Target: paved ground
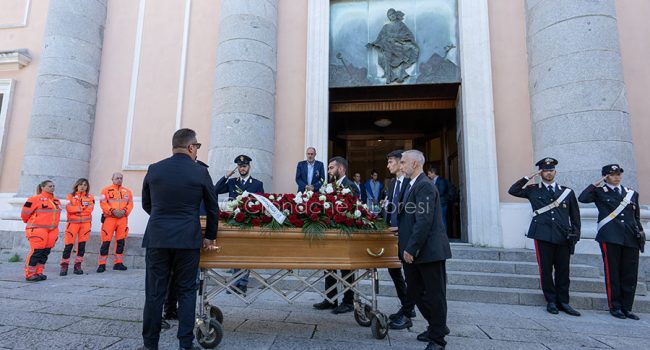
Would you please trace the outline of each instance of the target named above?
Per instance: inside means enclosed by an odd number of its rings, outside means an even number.
[[[144,281],[144,270],[131,270],[119,273],[111,270],[103,274],[90,273],[83,276],[58,277],[55,264],[48,267],[49,280],[33,284],[25,283],[22,277],[22,263],[0,263],[0,348],[19,349],[134,349],[141,344],[141,327]],[[563,314],[554,317],[538,307],[512,306],[462,302],[450,302],[448,349],[551,349],[604,348],[647,349],[650,338],[650,314],[641,314],[641,321],[616,320],[604,312],[585,311],[583,317],[576,318]],[[390,339],[378,340],[373,338],[369,329],[358,326],[351,314],[333,315],[329,312],[312,310],[311,304],[320,299],[312,293],[291,306],[272,295],[265,296],[247,307],[230,295],[219,296],[215,302],[224,310],[226,335],[219,349],[346,349],[362,350],[389,349],[424,349],[426,344],[418,342],[414,337],[426,327],[421,318],[416,318],[412,331],[394,331],[389,334]],[[161,349],[176,349],[175,326],[162,334]],[[381,298],[380,309],[390,312],[397,309],[397,298]]]

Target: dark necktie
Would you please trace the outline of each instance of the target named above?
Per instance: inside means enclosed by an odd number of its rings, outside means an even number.
[[[395,186],[395,188],[392,199],[392,206],[390,214],[390,225],[394,227],[398,227],[398,217],[397,219],[398,213],[399,195],[400,193],[401,181],[397,180]]]
[[[547,186],[547,189],[552,196],[554,195],[554,187],[552,185],[548,185],[550,186]]]
[[[614,191],[619,198],[622,196],[620,191],[619,187],[615,187],[614,190]]]
[[[404,192],[404,198],[403,196],[402,201],[406,201],[406,199],[407,199],[411,189],[411,185],[410,180],[409,182],[406,186],[406,188]]]

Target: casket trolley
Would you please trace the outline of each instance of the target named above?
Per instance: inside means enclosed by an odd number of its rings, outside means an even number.
[[[397,255],[397,237],[390,231],[364,231],[348,234],[337,231],[325,231],[320,239],[308,239],[300,229],[285,229],[278,232],[255,227],[246,229],[220,224],[216,244],[218,249],[210,251],[202,251],[200,261],[198,310],[195,330],[197,341],[205,348],[215,348],[223,338],[223,314],[219,307],[210,303],[217,295],[227,291],[247,304],[251,304],[264,292],[271,291],[290,303],[307,292],[315,292],[332,303],[350,289],[354,292],[354,317],[359,325],[371,328],[372,334],[377,339],[384,339],[388,332],[388,317],[378,310],[377,299],[379,284],[378,268],[393,268],[402,267]],[[236,286],[236,282],[248,269],[251,279],[261,283],[260,288],[249,289],[245,295]],[[327,276],[335,277],[338,287],[336,296],[329,298],[320,283]],[[346,280],[347,276],[341,276],[334,270],[350,270],[354,277],[352,283]],[[371,283],[371,294],[362,288],[361,282],[368,279]],[[223,269],[242,269],[233,274]],[[281,283],[288,280],[292,283]]]

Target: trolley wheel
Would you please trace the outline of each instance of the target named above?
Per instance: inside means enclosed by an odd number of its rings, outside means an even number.
[[[365,327],[369,327],[371,324],[371,316],[372,318],[371,310],[370,306],[366,304],[361,304],[359,307],[355,308],[354,312],[354,316],[355,320],[360,326]]]
[[[372,315],[371,324],[371,331],[374,338],[379,339],[384,339],[388,332],[388,321],[385,315],[381,313],[376,313]]]
[[[195,335],[198,342],[203,348],[211,349],[215,348],[219,345],[223,338],[224,332],[222,325],[215,319],[210,319],[206,325],[208,328],[208,334],[204,334],[200,327],[196,327]]]
[[[221,324],[223,324],[224,317],[223,313],[221,309],[215,306],[210,306],[209,312],[210,316],[210,318],[215,319]]]

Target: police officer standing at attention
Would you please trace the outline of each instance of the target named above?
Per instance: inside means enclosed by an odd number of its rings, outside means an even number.
[[[598,210],[597,234],[595,240],[599,242],[604,264],[607,296],[610,314],[617,318],[639,320],[639,317],[631,312],[633,305],[638,276],[639,256],[639,251],[643,252],[645,241],[645,235],[640,219],[639,194],[635,191],[621,185],[622,174],[624,170],[617,164],[610,164],[603,167],[601,173],[603,177],[589,186],[580,194],[579,199],[581,203],[595,203]]]
[[[249,163],[253,160],[248,156],[243,154],[236,157],[234,161],[237,165],[234,169],[230,171],[215,184],[215,190],[217,195],[219,194],[228,193],[230,201],[245,191],[251,193],[264,193],[263,183],[260,181],[251,177],[250,172],[251,167]],[[235,284],[236,289],[233,290],[237,293],[245,295],[247,291],[247,287],[249,279],[249,271],[247,271]],[[237,169],[239,174],[239,178],[231,178],[231,177]],[[241,269],[233,269],[234,273],[236,273]]]
[[[560,309],[573,317],[581,314],[569,305],[570,267],[570,256],[573,252],[575,244],[579,239],[581,226],[579,209],[576,197],[572,190],[566,187],[558,185],[555,181],[557,160],[553,158],[545,158],[536,163],[539,171],[522,178],[512,185],[508,192],[513,196],[528,199],[533,209],[533,215],[527,237],[535,240],[535,245],[543,293],[547,303],[547,311],[552,314],[557,314]],[[538,174],[543,181],[538,184],[525,185]]]

